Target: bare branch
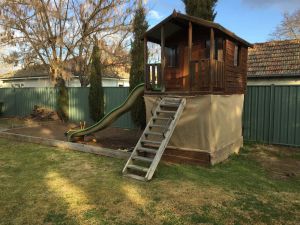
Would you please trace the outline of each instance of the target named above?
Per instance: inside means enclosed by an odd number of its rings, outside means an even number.
[[[17,54],[11,54],[21,62],[31,64],[43,62],[42,63],[51,69],[51,77],[54,81],[56,76],[70,77],[70,67],[74,69],[74,73],[79,76],[82,85],[88,85],[88,77],[90,57],[94,42],[94,36],[104,44],[102,60],[105,66],[119,65],[128,63],[127,57],[128,53],[127,46],[125,43],[129,36],[130,25],[131,21],[132,0],[18,0],[0,0],[0,44],[13,46],[17,50]],[[117,59],[117,63],[113,63],[113,59]]]
[[[300,39],[300,9],[291,14],[285,13],[284,12],[283,19],[280,24],[276,27],[275,31],[271,34],[271,37],[274,39],[284,40],[285,39]]]

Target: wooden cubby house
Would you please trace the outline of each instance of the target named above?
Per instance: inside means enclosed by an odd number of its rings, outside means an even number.
[[[241,122],[244,96],[246,88],[247,58],[249,43],[218,24],[198,18],[182,14],[175,11],[171,15],[146,32],[144,36],[145,78],[145,101],[148,120],[151,116],[151,112],[157,103],[158,99],[163,96],[183,97],[187,99],[187,105],[176,127],[164,157],[178,161],[187,161],[195,163],[207,163],[214,164],[227,158],[230,153],[237,152],[243,143]],[[161,63],[148,63],[148,41],[161,45]]]

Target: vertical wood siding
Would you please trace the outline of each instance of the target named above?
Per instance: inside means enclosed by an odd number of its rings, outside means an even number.
[[[244,93],[246,88],[247,65],[247,61],[248,49],[242,46],[240,46],[239,58],[239,64],[238,66],[234,66],[235,42],[234,44],[234,42],[230,40],[226,40],[225,47],[226,45],[225,54],[225,93],[227,94],[231,94]]]

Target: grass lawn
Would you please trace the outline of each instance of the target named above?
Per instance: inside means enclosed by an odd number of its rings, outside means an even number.
[[[150,183],[144,183],[124,178],[120,175],[125,161],[82,153],[25,143],[21,143],[0,139],[0,224],[85,224],[218,224],[297,224],[300,220],[300,182],[299,173],[300,150],[290,150],[282,151],[275,147],[259,145],[246,145],[239,156],[235,156],[226,162],[210,168],[165,164],[160,164],[155,177]]]

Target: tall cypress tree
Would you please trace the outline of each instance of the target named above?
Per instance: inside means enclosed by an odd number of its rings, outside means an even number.
[[[215,11],[215,7],[218,0],[182,0],[185,5],[185,10],[188,15],[195,16],[206,20],[213,21],[214,21],[215,18],[217,13]]]
[[[130,86],[130,91],[134,89],[140,83],[144,82],[144,58],[143,43],[142,39],[144,34],[148,28],[148,24],[146,20],[145,9],[143,6],[142,1],[139,1],[139,3],[135,13],[133,24],[133,35],[134,39],[132,43],[131,52],[131,59],[130,80],[129,78]],[[132,108],[131,113],[133,121],[136,125],[140,127],[144,127],[146,123],[145,103],[141,96],[136,102]]]
[[[95,43],[91,58],[91,71],[90,78],[89,99],[89,103],[90,115],[93,120],[96,121],[100,120],[104,115],[104,93],[102,85],[102,71],[100,57],[100,50],[98,46],[98,42],[96,40]]]

